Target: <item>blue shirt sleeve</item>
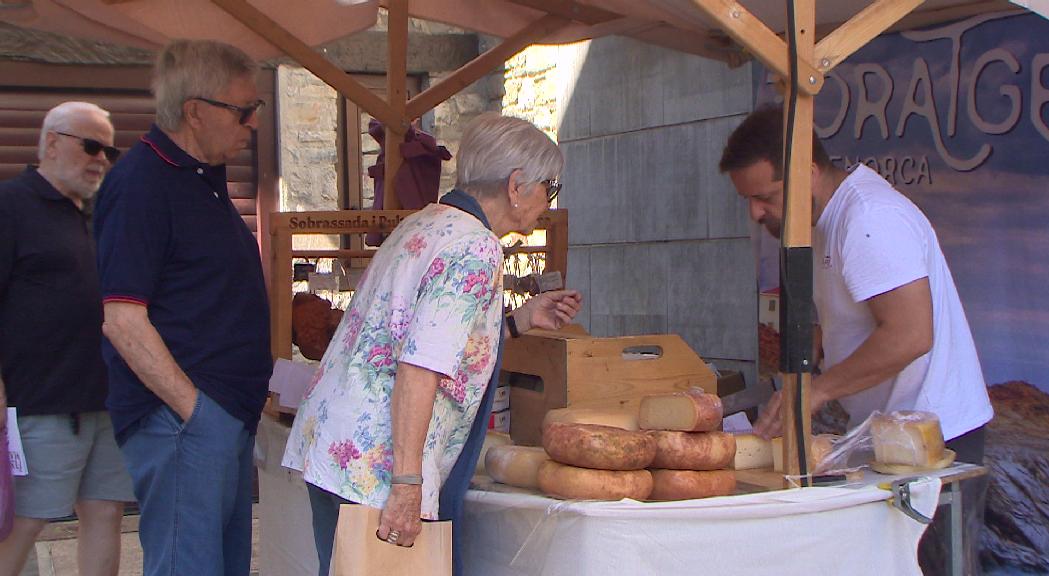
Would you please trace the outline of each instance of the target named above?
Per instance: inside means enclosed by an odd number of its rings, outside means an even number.
[[[95,228],[98,247],[98,265],[103,301],[129,301],[148,305],[158,287],[171,236],[170,212],[166,206],[166,200],[161,192],[147,188],[129,185],[123,178],[110,183],[101,190],[95,214]]]

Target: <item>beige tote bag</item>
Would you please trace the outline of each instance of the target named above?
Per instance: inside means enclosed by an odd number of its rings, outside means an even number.
[[[411,548],[398,546],[379,540],[376,536],[381,510],[361,505],[341,505],[333,550],[330,575],[338,576],[452,576],[452,523],[448,521],[423,523],[421,532]]]

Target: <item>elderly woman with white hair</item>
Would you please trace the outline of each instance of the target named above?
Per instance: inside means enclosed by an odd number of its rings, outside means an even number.
[[[339,505],[352,502],[383,509],[377,536],[393,545],[411,546],[421,529],[421,519],[439,519],[439,507],[459,505],[463,491],[449,499],[440,492],[454,469],[473,469],[477,458],[477,431],[483,432],[496,379],[504,329],[510,337],[533,327],[556,329],[573,319],[579,308],[580,294],[573,290],[549,292],[532,299],[504,320],[502,305],[502,251],[499,238],[510,232],[530,233],[559,190],[563,158],[556,144],[527,121],[485,113],[467,126],[458,153],[456,190],[403,221],[383,244],[367,270],[299,408],[284,458],[284,465],[302,471],[309,489],[321,575],[327,575]]]

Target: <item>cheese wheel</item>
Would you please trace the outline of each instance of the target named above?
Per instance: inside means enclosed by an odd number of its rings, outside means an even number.
[[[736,451],[735,437],[729,433],[715,431],[706,432],[649,431],[647,433],[656,440],[656,453],[650,467],[677,470],[715,470],[727,468],[733,461]]]
[[[663,501],[692,499],[730,495],[734,493],[736,488],[736,479],[733,471],[726,470],[701,471],[656,469],[652,471],[653,487],[649,499]]]
[[[878,414],[871,419],[871,429],[876,461],[885,464],[894,464],[921,467],[934,467],[944,456],[945,445],[938,417],[933,413],[913,411],[898,411],[887,414]]]
[[[812,436],[811,451],[809,462],[810,472],[815,471],[825,458],[833,449],[833,443],[841,436],[830,434]],[[771,440],[774,472],[784,472],[783,461],[783,437],[776,437]]]
[[[584,424],[552,423],[543,429],[543,446],[552,459],[563,464],[580,467],[607,470],[638,470],[648,467],[654,458],[656,449],[655,440],[643,432],[628,431],[607,426]]]
[[[513,444],[512,440],[508,434],[501,432],[490,430],[486,433],[476,466],[475,470],[475,474],[486,474],[485,469],[486,454],[491,447],[496,446],[504,446]]]
[[[774,460],[772,442],[754,434],[735,434],[736,452],[731,467],[736,470],[745,470],[774,467]]]
[[[549,460],[547,453],[540,447],[504,445],[492,447],[487,453],[485,460],[485,468],[489,476],[497,482],[515,487],[533,489],[538,488],[538,471],[541,464]]]
[[[619,500],[625,498],[643,500],[648,498],[652,490],[652,474],[647,470],[615,471],[584,468],[565,465],[549,460],[541,465],[538,472],[538,481],[541,492],[557,498],[587,500]]]
[[[548,411],[544,417],[543,426],[556,422],[583,424],[594,424],[614,427],[634,431],[639,430],[637,413],[633,411],[610,409],[588,408],[561,408]]]
[[[640,429],[653,430],[701,431],[710,431],[718,429],[723,420],[723,409],[721,401],[716,395],[695,391],[645,396],[641,399],[639,417]]]

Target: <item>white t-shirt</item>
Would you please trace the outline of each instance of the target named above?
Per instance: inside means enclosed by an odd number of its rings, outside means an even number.
[[[838,187],[816,224],[814,236],[814,299],[822,328],[826,367],[831,367],[851,355],[872,333],[876,323],[865,300],[928,276],[933,306],[933,345],[930,351],[910,364],[894,378],[839,401],[851,415],[850,426],[861,424],[873,411],[919,410],[937,413],[946,439],[955,438],[988,422],[993,414],[972,336],[952,277],[933,229],[923,213],[911,202],[871,169],[860,164]]]

